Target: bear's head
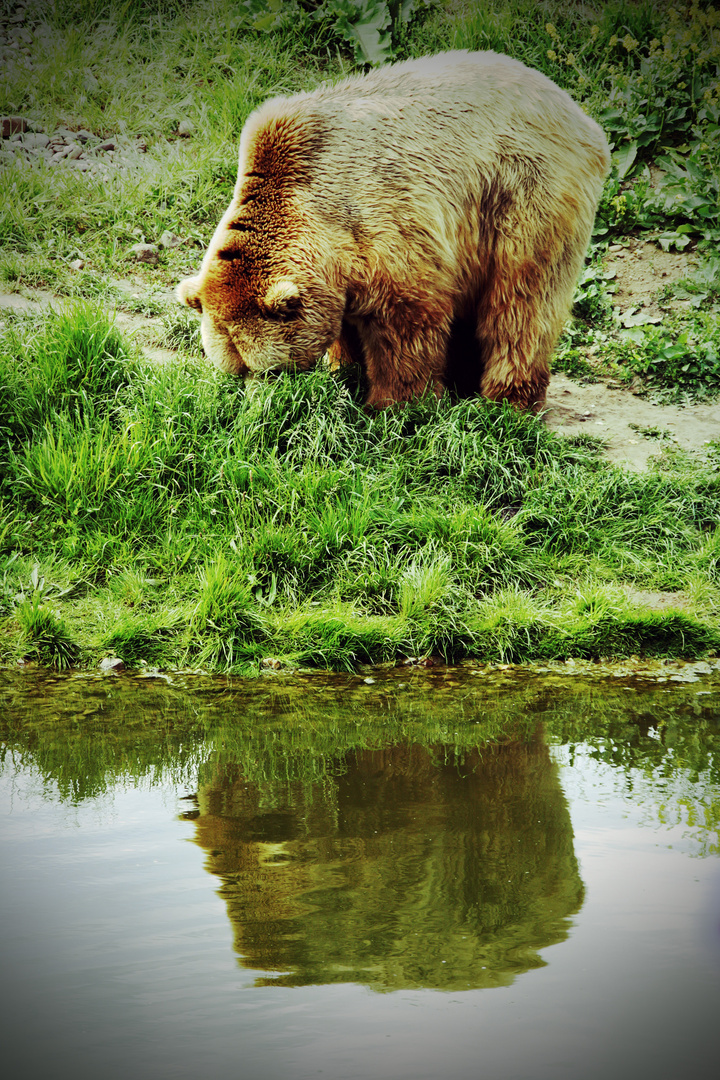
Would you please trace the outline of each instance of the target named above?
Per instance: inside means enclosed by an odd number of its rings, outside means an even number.
[[[240,198],[234,198],[214,234],[198,275],[181,282],[177,289],[177,298],[200,313],[202,342],[208,358],[223,371],[242,376],[252,376],[276,369],[311,367],[340,335],[346,295],[331,245],[313,216],[282,200],[250,197],[245,183]]]

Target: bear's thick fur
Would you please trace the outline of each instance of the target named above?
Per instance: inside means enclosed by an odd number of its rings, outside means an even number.
[[[570,307],[609,162],[608,144],[600,128],[546,76],[500,54],[453,52],[390,66],[309,93],[269,100],[248,118],[240,140],[239,173],[232,201],[215,232],[198,275],[179,284],[179,298],[202,313],[202,338],[207,355],[225,371],[245,375],[286,367],[308,367],[329,349],[333,361],[359,360],[366,370],[370,405],[380,407],[449,386],[461,394],[477,392],[527,408],[542,406],[549,377],[549,359]]]

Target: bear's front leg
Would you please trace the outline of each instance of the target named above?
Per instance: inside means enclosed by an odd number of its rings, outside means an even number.
[[[396,403],[407,402],[430,391],[440,398],[445,390],[444,379],[451,320],[445,313],[437,312],[435,322],[426,310],[418,311],[407,305],[396,305],[392,318],[373,317],[363,320],[358,329],[363,348],[369,389],[367,406],[380,409]]]

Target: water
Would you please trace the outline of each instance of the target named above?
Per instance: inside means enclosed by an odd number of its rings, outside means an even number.
[[[237,1078],[432,1079],[656,1078],[716,1076],[720,979],[720,671],[713,663],[612,676],[465,669],[375,673],[372,678],[319,676],[257,680],[47,677],[0,673],[1,955],[4,988],[0,1035],[4,1065],[23,1078]]]

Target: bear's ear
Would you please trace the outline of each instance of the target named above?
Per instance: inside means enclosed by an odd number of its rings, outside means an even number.
[[[287,278],[281,278],[270,285],[266,293],[263,304],[266,314],[271,318],[286,320],[291,318],[298,312],[301,305],[300,290],[295,282]]]
[[[186,279],[179,283],[176,289],[176,296],[179,301],[193,308],[202,314],[202,305],[199,294],[199,278],[195,277]]]

